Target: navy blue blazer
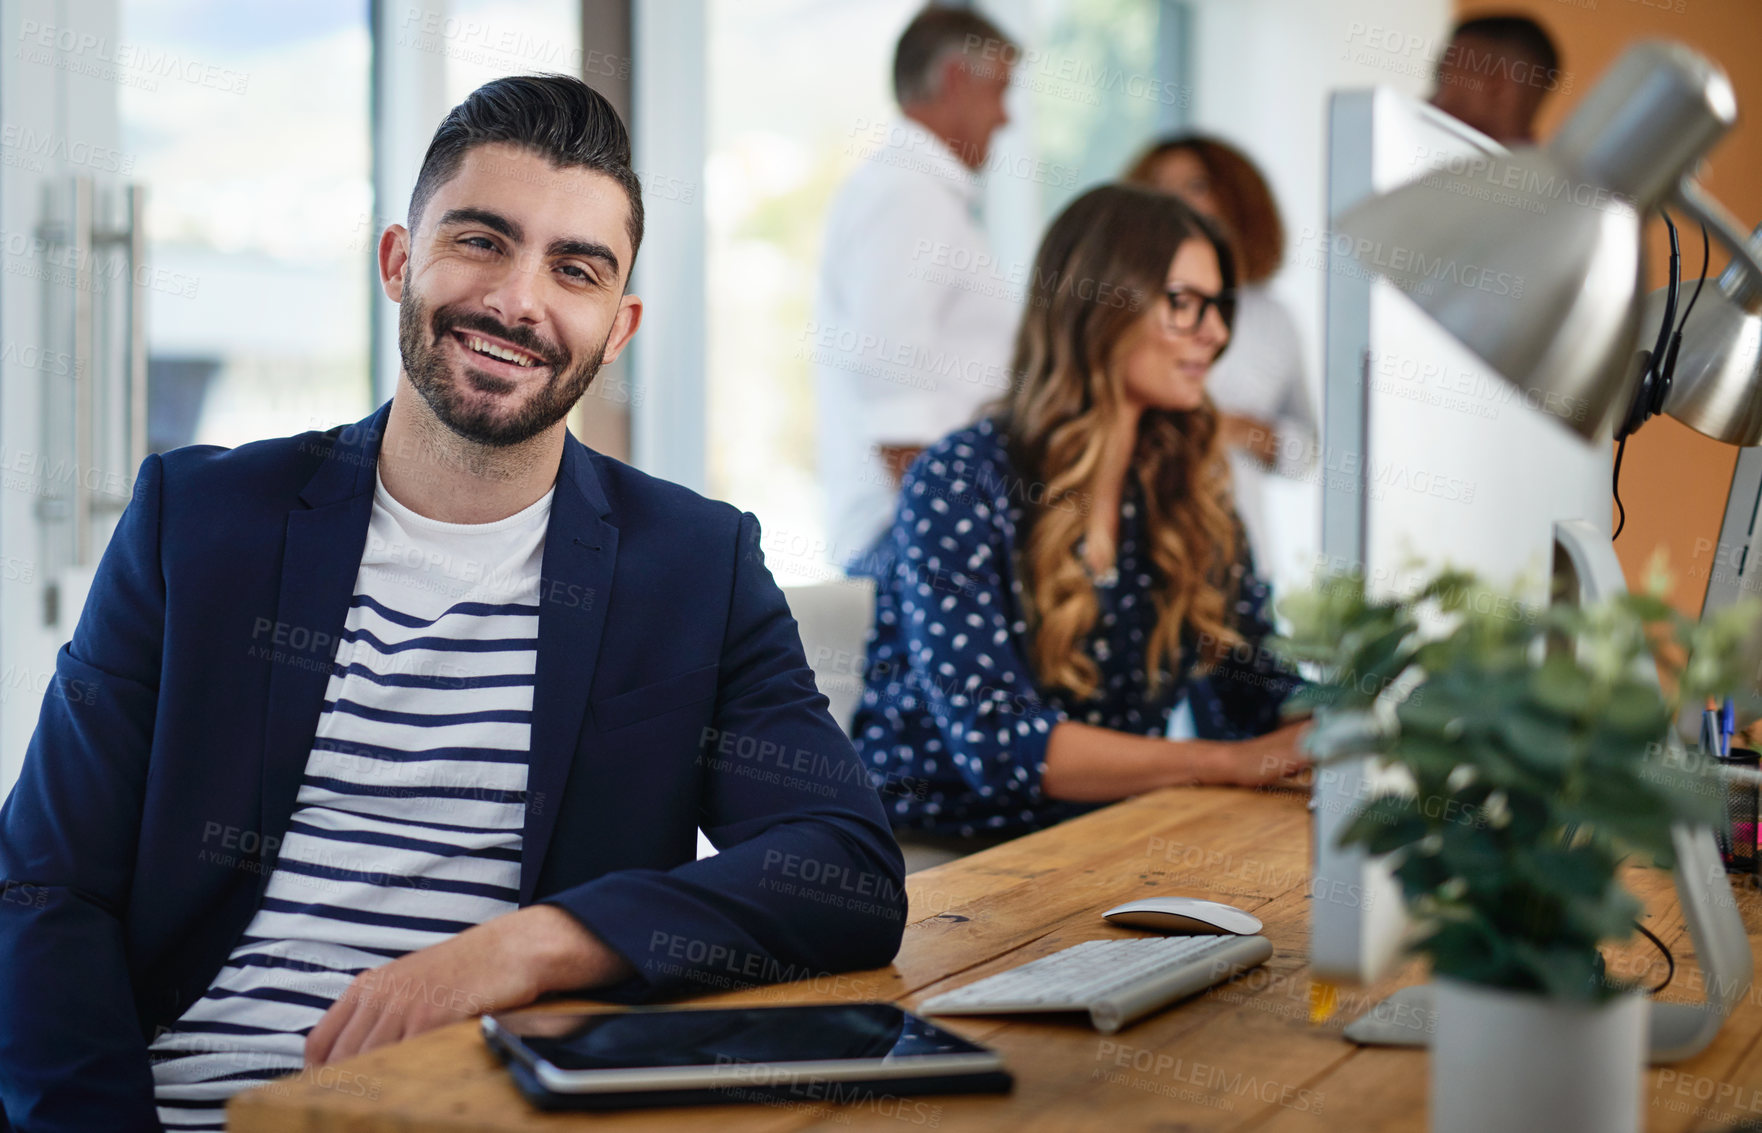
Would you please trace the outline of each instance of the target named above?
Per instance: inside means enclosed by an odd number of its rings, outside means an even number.
[[[205,992],[256,909],[292,812],[365,543],[388,404],[357,425],[224,449],[198,445],[147,458],[45,699],[20,779],[0,813],[0,1107],[16,1129],[157,1129],[146,1044]],[[865,771],[817,691],[783,595],[764,565],[755,517],[633,469],[566,439],[544,549],[520,903],[550,902],[573,914],[640,973],[602,997],[638,999],[886,965],[896,954],[904,924],[903,860]],[[721,852],[695,861],[698,826]]]

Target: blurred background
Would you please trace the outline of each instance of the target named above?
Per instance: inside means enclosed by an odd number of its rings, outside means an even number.
[[[445,111],[483,81],[503,74],[555,70],[583,77],[612,98],[631,124],[650,230],[632,283],[648,313],[630,352],[604,372],[570,423],[587,444],[758,515],[771,568],[785,586],[839,576],[824,517],[809,344],[826,211],[840,182],[863,160],[876,124],[896,121],[889,72],[895,39],[920,4],[906,0],[136,0],[0,0],[0,239],[0,795],[15,778],[60,646],[70,635],[92,570],[131,488],[138,455],[192,443],[230,445],[358,420],[389,395],[396,377],[395,309],[377,290],[372,253],[383,226],[400,221],[428,138]],[[1762,7],[1746,0],[989,0],[974,5],[1035,55],[1012,73],[1008,113],[982,177],[984,226],[999,264],[1027,264],[1048,219],[1084,188],[1115,177],[1157,136],[1195,127],[1231,140],[1262,168],[1285,220],[1287,261],[1271,287],[1296,319],[1312,405],[1321,403],[1326,112],[1331,91],[1383,85],[1424,99],[1453,24],[1471,15],[1522,14],[1541,22],[1560,47],[1562,84],[1541,110],[1544,140],[1624,46],[1651,36],[1682,41],[1726,67],[1744,115],[1700,178],[1748,226],[1762,219]],[[1736,451],[1664,418],[1630,443],[1622,480],[1629,526],[1617,548],[1631,578],[1659,546],[1677,567],[1676,604],[1698,613]],[[1287,479],[1269,485],[1268,517],[1279,538],[1265,568],[1278,584],[1302,576],[1317,547],[1317,486]],[[1652,238],[1649,287],[1664,282],[1662,232]],[[1696,274],[1700,251],[1685,240],[1684,275]]]

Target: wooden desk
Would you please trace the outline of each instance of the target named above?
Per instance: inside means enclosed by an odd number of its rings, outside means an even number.
[[[1338,1037],[1343,1025],[1375,1002],[1371,992],[1342,989],[1338,1014],[1321,1026],[1310,1023],[1307,966],[1308,820],[1302,795],[1185,788],[1145,796],[909,878],[910,921],[899,957],[889,968],[701,998],[700,1004],[896,1000],[913,1007],[926,997],[1083,940],[1132,934],[1102,922],[1099,911],[1139,895],[1172,893],[1219,899],[1255,911],[1277,951],[1264,968],[1106,1037],[1076,1017],[957,1017],[943,1025],[1002,1050],[1018,1084],[1010,1096],[912,1098],[881,1105],[790,1104],[665,1109],[604,1115],[545,1115],[529,1107],[482,1043],[474,1020],[242,1094],[229,1107],[229,1128],[249,1133],[331,1130],[698,1130],[724,1133],[838,1128],[899,1129],[901,1124],[955,1130],[1167,1130],[1348,1131],[1424,1130],[1428,1060],[1423,1052],[1357,1048]],[[1762,992],[1752,992],[1709,1050],[1690,1062],[1650,1073],[1646,1128],[1657,1133],[1717,1129],[1762,1110]],[[1678,976],[1664,998],[1691,998],[1698,971],[1665,877],[1647,871],[1634,879],[1648,903],[1649,925],[1678,957]],[[1642,942],[1613,958],[1612,968],[1655,978],[1661,967]],[[1749,892],[1739,899],[1754,942],[1762,932],[1762,902]],[[1375,991],[1375,997],[1421,973],[1414,967]]]

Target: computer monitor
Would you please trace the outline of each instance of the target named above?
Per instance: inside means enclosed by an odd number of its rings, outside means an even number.
[[[1608,446],[1585,444],[1525,399],[1367,264],[1411,256],[1407,248],[1353,248],[1346,238],[1325,233],[1300,243],[1325,273],[1323,443],[1316,462],[1322,483],[1322,570],[1363,570],[1369,592],[1386,595],[1410,589],[1423,571],[1446,563],[1472,571],[1536,604],[1547,602],[1555,521],[1583,518],[1609,532],[1611,463]],[[1397,894],[1385,868],[1335,843],[1360,803],[1381,787],[1368,762],[1334,765],[1316,776],[1311,961],[1318,979],[1371,983],[1389,969],[1405,927]],[[1388,89],[1335,93],[1330,110],[1328,210],[1335,217],[1372,192],[1384,191],[1440,168],[1466,168],[1504,150],[1498,144],[1430,106]],[[1426,269],[1427,285],[1500,290],[1521,304],[1524,281],[1484,271],[1482,264],[1441,262]]]
[[[1469,570],[1539,607],[1561,584],[1568,600],[1603,600],[1626,585],[1610,543],[1612,447],[1606,434],[1590,445],[1526,400],[1389,283],[1364,266],[1417,254],[1401,247],[1358,247],[1321,233],[1316,266],[1326,273],[1322,475],[1322,570],[1362,571],[1370,594],[1391,595],[1410,591],[1424,574],[1444,564]],[[1389,869],[1360,850],[1339,849],[1338,835],[1364,801],[1390,785],[1367,759],[1353,759],[1319,770],[1312,798],[1311,965],[1313,979],[1368,984],[1388,973],[1408,928]],[[1328,214],[1336,217],[1361,199],[1440,169],[1491,169],[1485,159],[1503,148],[1436,109],[1391,90],[1337,92],[1330,107]],[[1708,830],[1678,830],[1678,894],[1710,987],[1706,1004],[1655,1004],[1651,1029],[1654,1060],[1682,1058],[1704,1047],[1750,979],[1750,950]],[[1524,281],[1470,262],[1441,261],[1424,266],[1429,286],[1481,288],[1523,302]],[[1419,1045],[1425,1029],[1384,1025],[1383,1019],[1421,1019],[1420,1012],[1393,1012],[1347,1036]],[[1425,989],[1409,989],[1411,1003],[1429,1009]],[[1497,180],[1489,177],[1484,191],[1498,194]]]

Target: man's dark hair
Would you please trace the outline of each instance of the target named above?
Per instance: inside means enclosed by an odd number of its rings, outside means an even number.
[[[951,52],[961,51],[979,55],[1000,65],[1014,61],[1017,46],[991,22],[972,10],[931,4],[919,12],[904,29],[898,42],[893,65],[893,86],[896,99],[901,106],[935,96],[940,65]]]
[[[556,168],[585,168],[612,178],[625,192],[629,205],[627,226],[633,262],[643,236],[644,220],[640,181],[631,167],[631,143],[623,121],[606,98],[579,79],[561,74],[509,76],[483,84],[449,112],[432,137],[413,190],[408,211],[408,228],[414,233],[426,204],[440,186],[456,175],[467,152],[475,146],[495,142],[512,143],[547,159]]]
[[[1538,22],[1528,17],[1512,15],[1482,17],[1464,21],[1455,28],[1452,38],[1470,36],[1494,44],[1504,54],[1521,58],[1546,74],[1558,71],[1559,59],[1557,50],[1551,38]]]

